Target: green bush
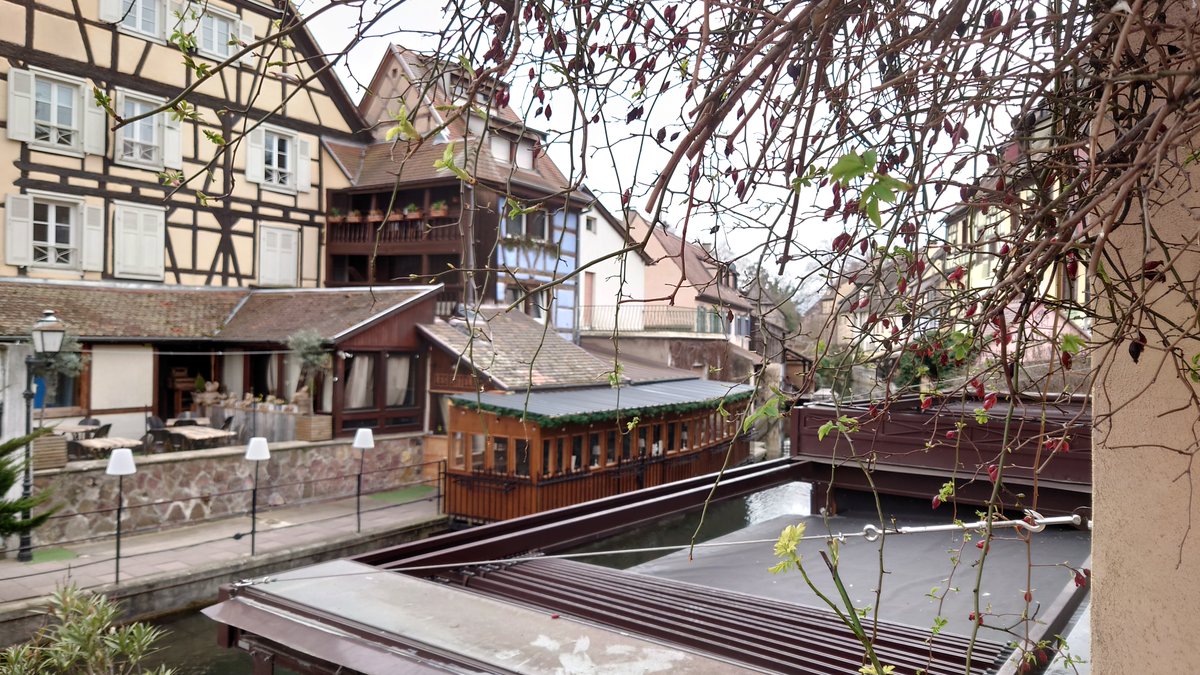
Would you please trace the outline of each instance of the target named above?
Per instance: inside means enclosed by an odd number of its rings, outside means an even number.
[[[31,641],[0,651],[0,675],[42,675],[88,673],[123,675],[171,675],[175,670],[164,666],[151,670],[140,669],[139,664],[155,650],[155,643],[165,635],[165,631],[143,623],[134,623],[119,627],[114,625],[119,615],[119,606],[103,595],[89,593],[72,586],[59,588],[51,597],[47,609],[48,622]]]

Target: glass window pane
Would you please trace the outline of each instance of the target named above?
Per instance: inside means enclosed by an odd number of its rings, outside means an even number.
[[[601,435],[595,431],[589,434],[590,464],[593,467],[598,467],[601,462]]]
[[[362,409],[367,409],[375,407],[375,387],[374,383],[375,367],[374,354],[360,353],[350,355],[345,361],[346,374],[345,391],[345,408],[349,410]]]
[[[516,475],[523,476],[529,476],[530,460],[529,441],[526,439],[515,439],[514,444],[515,462],[516,466],[515,471]]]
[[[606,456],[606,462],[608,465],[612,465],[616,463],[617,451],[617,440],[615,431],[610,431],[607,433]]]
[[[547,440],[543,440],[542,459],[542,471],[545,476],[551,475],[553,471],[553,465],[551,451],[551,441]]]
[[[493,453],[492,470],[498,473],[508,473],[508,439],[504,437],[493,437]]]
[[[481,434],[471,434],[471,448],[472,470],[477,471],[483,471],[485,467],[486,443],[486,437]]]
[[[571,471],[579,471],[583,466],[583,460],[584,438],[582,435],[575,435],[572,439]]]

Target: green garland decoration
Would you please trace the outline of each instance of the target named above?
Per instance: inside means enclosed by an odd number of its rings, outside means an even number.
[[[588,424],[598,422],[614,421],[621,417],[626,418],[639,417],[644,419],[662,415],[666,413],[685,413],[708,409],[716,409],[723,401],[726,405],[748,399],[753,395],[754,391],[746,391],[727,396],[683,403],[582,413],[558,416],[548,416],[516,410],[512,408],[484,403],[474,400],[455,399],[454,404],[471,410],[494,413],[499,416],[512,417],[536,423],[543,429],[553,429],[574,424]]]

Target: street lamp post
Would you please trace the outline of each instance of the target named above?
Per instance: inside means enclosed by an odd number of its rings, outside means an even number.
[[[25,403],[25,433],[28,437],[32,432],[33,401],[35,396],[33,388],[34,368],[45,364],[56,355],[61,348],[66,331],[65,325],[57,318],[52,310],[44,310],[43,315],[32,327],[31,333],[33,353],[25,356],[26,378],[26,386],[23,395]],[[32,441],[25,443],[24,452],[24,470],[22,488],[22,497],[27,504],[32,496]],[[18,556],[18,561],[27,562],[32,560],[32,544],[31,531],[27,529],[20,533]],[[22,519],[28,521],[31,517],[31,510],[27,507],[23,510]]]
[[[356,510],[357,532],[361,533],[361,499],[363,476],[363,472],[365,457],[365,451],[374,447],[373,434],[372,430],[368,428],[360,428],[356,432],[352,446],[360,451],[360,462],[357,475],[356,494]]]
[[[245,459],[254,462],[255,470],[254,485],[252,495],[252,519],[251,542],[251,556],[255,555],[256,543],[256,527],[259,469],[261,462],[269,460],[270,456],[267,439],[263,437],[252,437],[248,444]]]
[[[136,473],[136,466],[132,454],[132,450],[127,448],[117,448],[112,451],[106,469],[106,474],[118,476],[118,502],[116,518],[115,584],[119,585],[120,579],[120,565],[123,500],[123,476]]]

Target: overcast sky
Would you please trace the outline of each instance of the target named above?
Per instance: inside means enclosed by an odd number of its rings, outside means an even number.
[[[450,22],[443,14],[440,3],[428,0],[409,0],[394,10],[350,50],[349,57],[338,67],[338,73],[354,100],[358,101],[390,42],[425,51],[436,49],[437,41],[434,36]],[[619,196],[632,175],[638,175],[640,185],[647,184],[667,156],[661,149],[630,137],[627,130],[620,123],[608,126],[607,133],[625,135],[621,137],[596,138],[588,152],[586,184],[615,212],[619,207]],[[689,239],[698,239],[738,255],[744,255],[760,246],[765,236],[762,228],[709,232],[713,220],[701,214],[694,215],[689,227]],[[341,7],[325,14],[310,27],[320,45],[329,53],[339,53],[354,41],[354,32],[361,18],[357,8]],[[578,164],[580,147],[572,147],[570,136],[555,134],[566,130],[553,128],[558,119],[530,118],[529,125],[551,134],[549,154],[565,173]],[[804,245],[821,246],[841,231],[841,223],[807,224],[797,234],[797,239]],[[512,89],[512,107],[519,111],[526,110],[526,79],[523,66],[518,75],[509,78]],[[563,122],[571,107],[569,99],[557,103],[551,99]],[[302,12],[324,4],[318,0],[306,0],[298,4]],[[668,221],[683,218],[684,208],[677,206],[668,212]],[[757,262],[757,255],[738,263],[744,270]],[[372,1],[361,11],[375,13],[380,6]],[[634,196],[633,205],[637,207],[645,203]],[[661,120],[666,114],[655,112],[656,120]],[[753,213],[753,203],[742,207]],[[607,143],[615,143],[615,151],[611,152]],[[671,109],[660,103],[658,111]],[[684,107],[681,99],[676,109]]]

